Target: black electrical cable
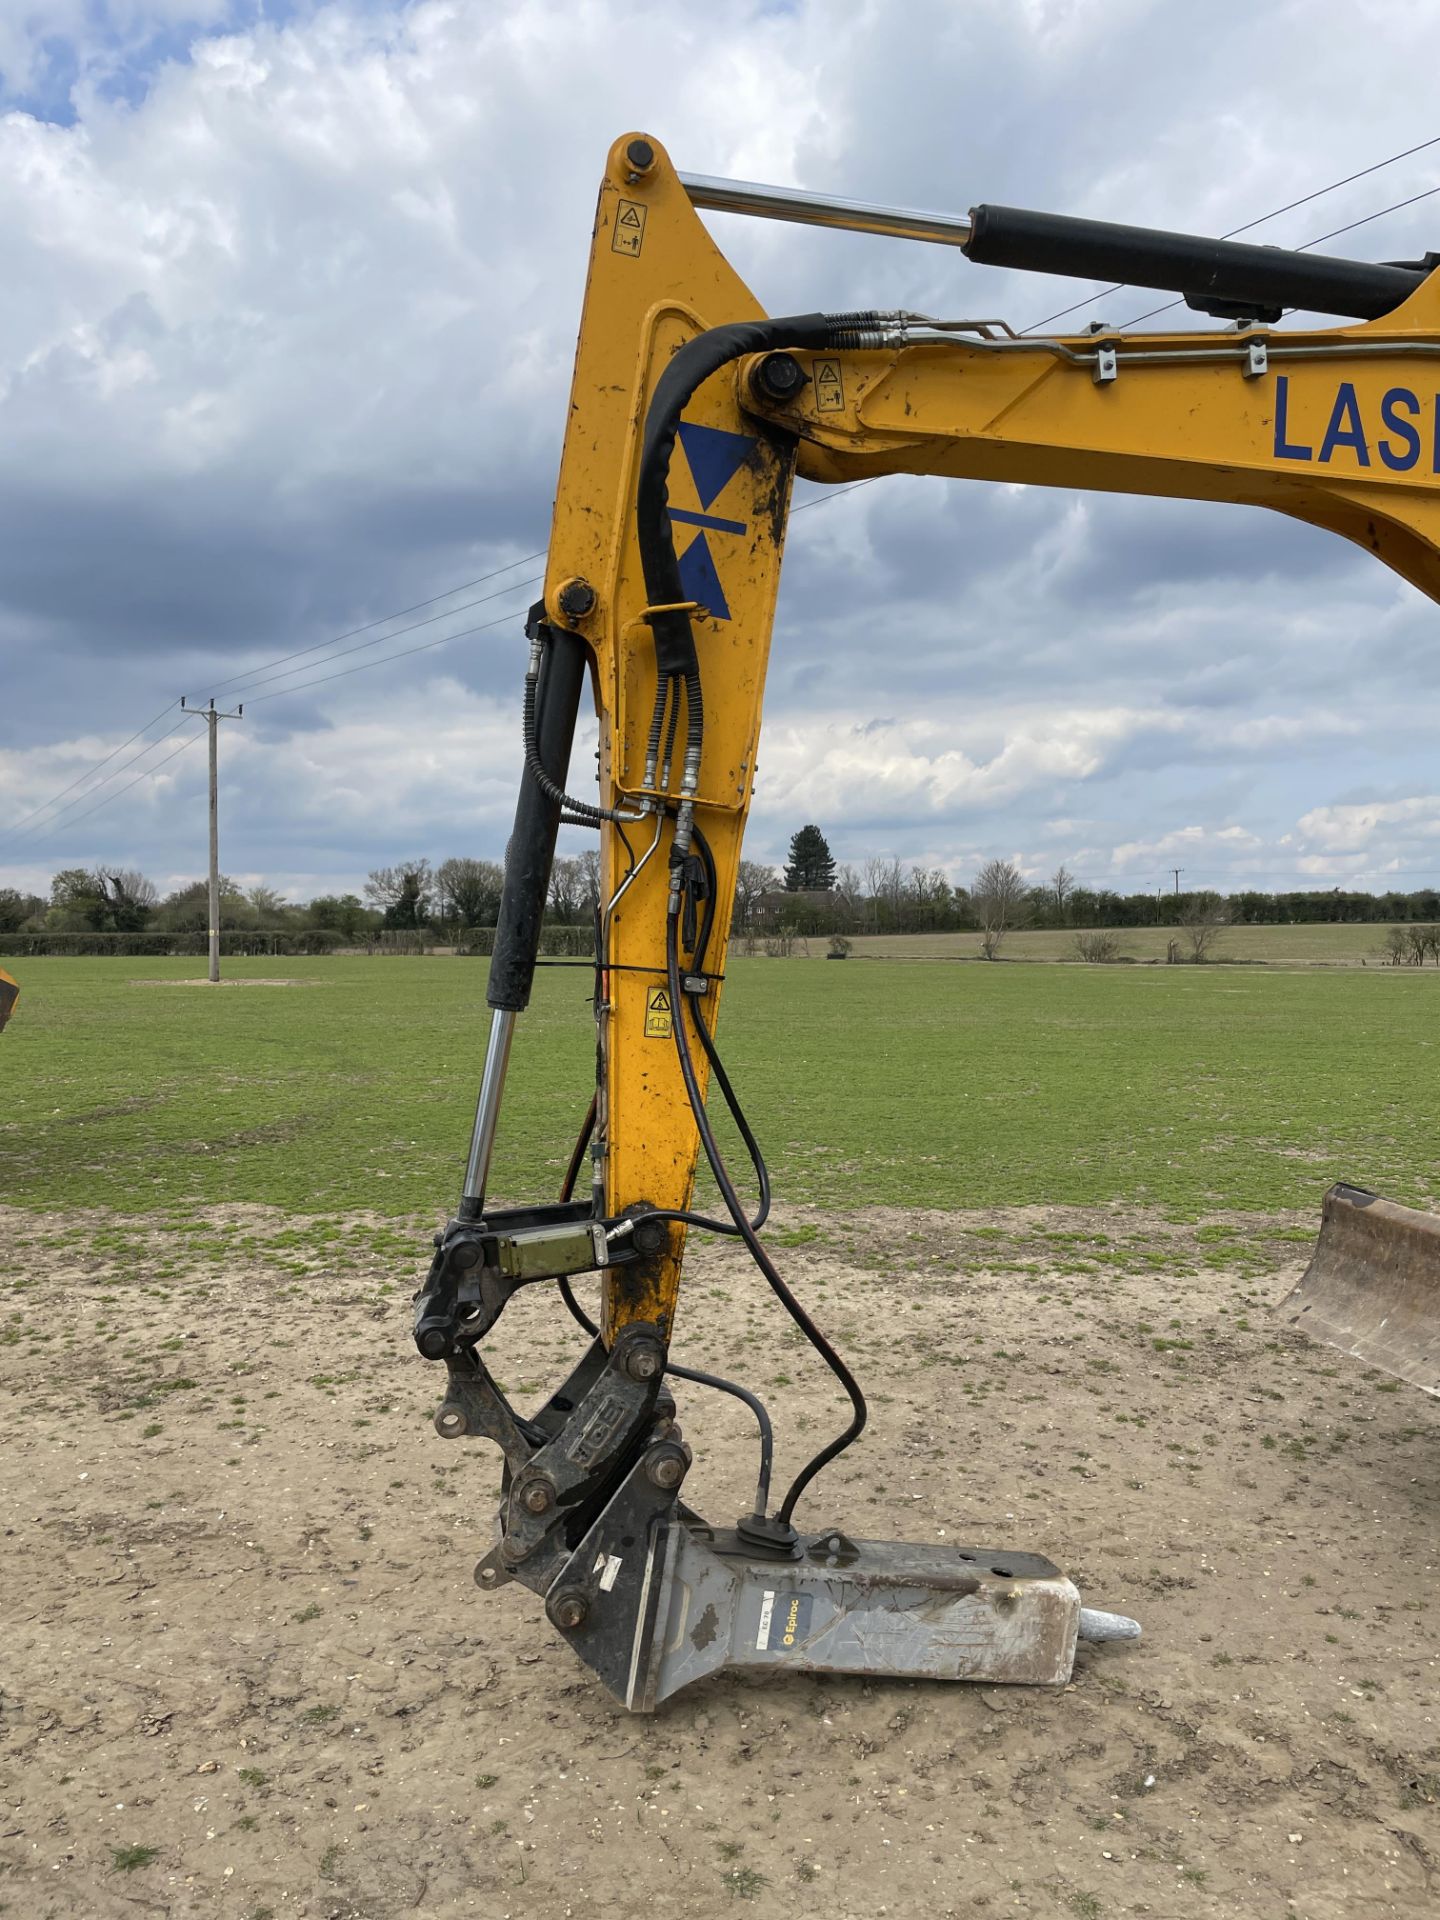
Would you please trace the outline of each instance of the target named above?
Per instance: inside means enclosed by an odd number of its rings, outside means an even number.
[[[667,969],[675,1011],[672,1028],[687,1094],[706,1155],[725,1204],[755,1262],[782,1304],[847,1392],[854,1410],[850,1425],[805,1465],[789,1487],[775,1519],[782,1526],[788,1526],[800,1494],[818,1472],[857,1438],[866,1424],[868,1410],[863,1393],[848,1367],[787,1286],[752,1227],[724,1163],[706,1113],[690,1051],[686,1023],[680,1016],[679,918],[682,886],[667,906]]]
[[[760,1455],[754,1512],[762,1518],[768,1508],[770,1483],[773,1467],[773,1427],[767,1409],[752,1391],[721,1376],[683,1366],[667,1360],[665,1372],[676,1378],[725,1393],[743,1402],[755,1417],[759,1431]],[[596,1120],[599,1096],[593,1096],[575,1146],[560,1195],[562,1204],[570,1200]],[[568,1278],[563,1276],[557,1280],[561,1297],[575,1321],[591,1338],[598,1338],[600,1331],[577,1300]]]

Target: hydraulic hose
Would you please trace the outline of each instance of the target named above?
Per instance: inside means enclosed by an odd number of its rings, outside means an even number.
[[[767,1410],[758,1397],[748,1389],[721,1376],[681,1366],[667,1360],[665,1372],[676,1378],[725,1393],[745,1404],[755,1417],[759,1432],[760,1454],[754,1510],[757,1516],[763,1517],[768,1507],[773,1461],[773,1427]],[[574,1149],[560,1193],[561,1203],[570,1201],[596,1119],[597,1099],[593,1097]],[[598,1338],[600,1330],[581,1306],[567,1277],[557,1280],[561,1297],[572,1317],[591,1338]]]
[[[679,960],[680,889],[673,890],[667,913],[667,972],[674,1011],[672,1024],[682,1075],[705,1153],[726,1206],[755,1263],[783,1305],[844,1388],[855,1411],[848,1427],[810,1460],[792,1482],[776,1516],[777,1524],[788,1526],[800,1494],[821,1469],[857,1439],[865,1427],[868,1411],[862,1390],[844,1362],[789,1289],[759,1239],[730,1178],[709,1122],[690,1050],[683,1010]]]
[[[680,680],[686,692],[687,734],[673,860],[688,853],[703,738],[703,691],[692,626],[667,513],[669,467],[683,411],[705,380],[740,356],[786,348],[825,348],[853,335],[857,325],[876,316],[816,314],[732,323],[701,332],[676,352],[660,376],[646,414],[637,486],[637,536],[650,614],[660,686]],[[652,737],[659,741],[652,720]]]

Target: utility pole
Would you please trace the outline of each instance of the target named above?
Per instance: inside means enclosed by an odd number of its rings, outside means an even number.
[[[1186,870],[1178,868],[1171,870],[1174,877],[1174,892],[1178,897],[1179,889],[1179,878],[1181,873]]]
[[[209,983],[218,984],[220,979],[219,964],[220,908],[219,885],[218,830],[218,722],[225,718],[243,717],[243,702],[234,713],[217,712],[212,697],[206,710],[186,709],[186,697],[181,695],[180,706],[207,723],[209,734],[208,745],[209,767],[209,860],[208,919]]]

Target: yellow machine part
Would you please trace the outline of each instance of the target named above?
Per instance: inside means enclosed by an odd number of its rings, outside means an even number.
[[[1371,322],[1256,338],[1229,332],[1115,336],[1108,372],[1090,335],[1047,340],[972,337],[791,355],[805,376],[787,401],[772,398],[746,358],[707,379],[686,407],[668,477],[669,516],[704,679],[705,727],[695,818],[714,854],[717,885],[704,1014],[713,1027],[718,1011],[736,876],[755,775],[763,694],[793,477],[841,485],[896,471],[1266,506],[1349,538],[1440,601],[1440,405],[1433,371],[1440,356],[1440,272],[1390,313]],[[611,149],[599,196],[546,575],[546,615],[587,645],[599,728],[599,804],[610,809],[660,804],[665,818],[601,832],[602,898],[610,900],[637,866],[606,927],[594,1152],[604,1212],[689,1206],[699,1141],[676,1057],[664,972],[667,868],[680,768],[645,784],[646,736],[657,677],[634,509],[646,412],[660,376],[680,346],[714,326],[763,319],[763,311],[699,218],[663,147],[647,136],[625,134]],[[675,1225],[665,1254],[606,1273],[603,1334],[640,1320],[673,1334],[685,1232]],[[585,613],[567,615],[579,584]]]
[[[13,1012],[19,997],[20,990],[17,982],[4,970],[0,968],[0,1031],[4,1028]]]
[[[1306,1273],[1276,1311],[1284,1321],[1313,1338],[1440,1398],[1440,1216],[1401,1206],[1360,1188],[1338,1183],[1325,1194],[1320,1234]]]

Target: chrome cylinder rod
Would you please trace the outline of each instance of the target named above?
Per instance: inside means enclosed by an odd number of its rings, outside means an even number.
[[[467,1212],[478,1212],[483,1204],[496,1133],[501,1100],[517,1014],[506,1009],[492,1012],[492,1021],[463,1186],[463,1199]]]
[[[965,247],[971,236],[972,222],[967,216],[883,206],[810,193],[803,190],[682,173],[680,179],[694,207],[817,226]]]

